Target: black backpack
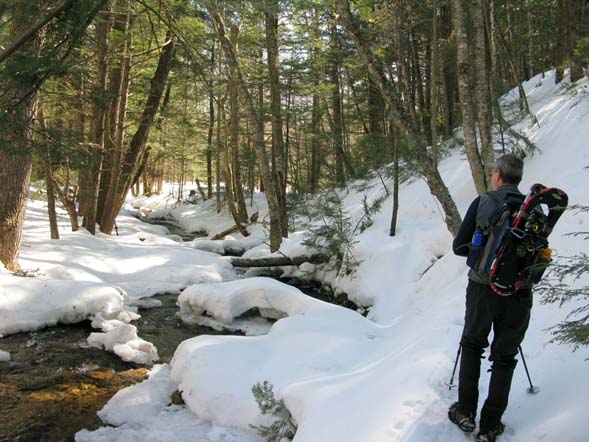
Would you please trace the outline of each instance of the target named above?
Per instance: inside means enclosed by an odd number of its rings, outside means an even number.
[[[481,226],[477,226],[473,239],[470,245],[470,250],[467,260],[467,265],[488,282],[490,281],[491,269],[496,258],[499,247],[503,239],[509,232],[513,225],[514,220],[524,200],[524,195],[514,192],[507,193],[502,200],[494,191],[487,194],[497,203],[497,208],[493,214],[489,219],[488,224]]]
[[[568,195],[558,188],[548,188],[540,184],[534,184],[526,196],[516,193],[508,193],[502,201],[498,201],[496,194],[492,192],[488,194],[499,203],[487,226],[478,226],[473,238],[467,264],[488,281],[493,291],[500,295],[508,296],[523,288],[528,288],[539,282],[552,259],[547,239],[556,223],[568,205]]]

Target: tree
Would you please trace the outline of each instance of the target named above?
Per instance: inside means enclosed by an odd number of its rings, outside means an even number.
[[[27,63],[36,64],[42,41],[41,33],[38,29],[22,47],[21,53],[9,59],[3,73],[7,77],[6,85],[11,97],[3,103],[6,107],[2,117],[3,129],[9,145],[0,150],[0,162],[3,166],[0,171],[0,182],[4,191],[0,194],[0,259],[8,270],[19,271],[18,254],[20,246],[32,164],[32,151],[33,127],[38,99],[37,74],[29,70],[28,75],[20,75],[19,65],[23,66]],[[15,39],[27,29],[31,20],[30,8],[24,0],[13,3],[11,37]],[[35,6],[40,7],[40,1]]]
[[[471,63],[471,59],[466,21],[466,13],[463,0],[452,0],[454,23],[457,36],[457,50],[459,97],[463,120],[463,127],[465,142],[465,148],[476,190],[480,194],[485,193],[488,189],[488,185],[482,158],[479,152],[476,134],[476,118],[474,90],[473,68]]]
[[[123,157],[119,178],[114,192],[113,205],[105,208],[100,227],[103,233],[110,234],[113,229],[115,219],[122,207],[127,194],[134,180],[146,154],[146,143],[165,89],[176,47],[177,37],[168,34],[160,53],[156,70],[150,83],[150,90],[136,131],[129,143],[129,147]]]
[[[552,327],[553,341],[559,343],[570,344],[576,349],[582,346],[589,346],[589,286],[580,283],[589,272],[589,257],[586,253],[582,252],[572,256],[559,258],[551,267],[547,278],[543,280],[537,288],[538,293],[542,296],[542,303],[558,303],[561,307],[566,303],[575,302],[576,306],[566,317],[563,321]],[[589,232],[574,232],[571,236],[578,237],[585,241],[589,240]],[[575,206],[576,212],[589,212],[589,207],[581,206]]]
[[[235,70],[237,77],[237,82],[240,89],[242,102],[254,124],[255,137],[254,144],[259,167],[260,169],[268,203],[270,222],[270,249],[273,252],[279,249],[282,238],[282,228],[280,216],[280,210],[277,195],[278,190],[276,189],[269,164],[265,147],[265,142],[263,129],[258,112],[257,112],[250,92],[245,82],[241,68],[230,42],[226,35],[224,20],[214,5],[207,2],[206,4],[208,12],[224,51],[227,62],[230,68]]]
[[[271,98],[272,151],[272,168],[279,206],[282,237],[288,237],[288,221],[286,205],[287,157],[283,137],[283,128],[280,80],[278,66],[278,0],[266,0],[265,5],[265,23],[268,70]]]
[[[4,137],[0,150],[0,162],[3,166],[0,172],[0,185],[5,190],[0,195],[0,260],[8,270],[19,271],[18,257],[22,236],[22,230],[30,180],[34,142],[34,129],[40,86],[53,75],[63,74],[64,63],[105,1],[75,2],[66,0],[45,14],[39,19],[35,17],[35,12],[43,10],[41,0],[33,2],[16,0],[10,4],[11,26],[7,48],[1,55],[0,76],[5,86],[4,93],[0,98],[0,131]]]
[[[445,221],[449,230],[453,235],[457,234],[461,223],[461,219],[455,204],[435,165],[427,152],[425,142],[411,121],[404,112],[400,104],[396,88],[383,74],[379,68],[370,50],[366,45],[360,34],[358,26],[350,11],[349,2],[345,0],[336,0],[336,7],[343,25],[351,38],[355,43],[359,53],[370,74],[380,90],[392,116],[395,125],[405,132],[411,146],[414,150],[418,164],[424,176],[433,195],[438,199],[445,213]]]

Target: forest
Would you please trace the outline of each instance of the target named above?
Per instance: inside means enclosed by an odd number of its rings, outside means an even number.
[[[464,146],[477,192],[487,191],[494,157],[493,141],[500,138],[503,150],[525,152],[534,147],[501,112],[497,97],[538,73],[556,67],[557,83],[569,68],[572,82],[581,77],[589,55],[589,5],[584,0],[459,1],[316,0],[262,1],[99,0],[13,1],[0,3],[1,149],[0,194],[0,259],[8,269],[18,269],[18,254],[27,192],[31,180],[44,180],[52,219],[57,201],[69,212],[73,231],[79,228],[111,234],[127,192],[159,193],[165,180],[179,183],[196,182],[202,199],[216,199],[217,208],[228,206],[239,228],[249,220],[245,200],[255,189],[264,191],[268,202],[270,239],[273,251],[288,234],[288,200],[292,195],[314,194],[390,164],[398,184],[399,164],[423,176],[444,211],[448,231],[456,234],[461,217],[436,167],[441,157],[440,142],[451,139]],[[525,93],[520,85],[519,114],[522,118],[530,112]],[[396,229],[393,215],[391,233]]]
[[[589,152],[589,0],[0,0],[0,442],[179,442],[454,442],[463,438],[485,442],[581,441],[589,431],[586,369],[589,349]],[[480,237],[492,273],[502,265],[508,288],[470,259]],[[464,342],[474,323],[492,330],[492,347]],[[478,209],[505,190],[486,229]],[[459,384],[473,387],[475,411],[462,408]],[[517,322],[518,336],[507,339],[503,312]],[[478,416],[478,386],[489,382],[489,392]],[[500,355],[497,341],[514,344]]]

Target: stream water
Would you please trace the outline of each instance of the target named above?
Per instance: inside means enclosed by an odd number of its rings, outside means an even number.
[[[73,441],[75,433],[83,428],[94,429],[101,425],[96,413],[118,390],[144,379],[148,369],[121,360],[118,356],[100,349],[87,347],[86,339],[93,330],[87,321],[76,325],[61,325],[29,333],[21,333],[0,339],[2,349],[11,353],[11,362],[0,363],[0,442],[50,442]],[[162,302],[162,307],[140,310],[142,318],[135,322],[140,336],[157,346],[160,362],[169,362],[178,344],[186,339],[203,334],[219,334],[220,332],[204,327],[186,324],[176,317],[176,294],[165,294],[154,297]]]
[[[102,424],[96,414],[117,391],[130,385],[141,381],[146,377],[147,369],[121,360],[118,356],[101,349],[90,348],[85,340],[94,329],[86,321],[75,325],[59,325],[34,332],[12,335],[0,339],[0,348],[11,353],[11,361],[0,363],[0,442],[69,442],[74,440],[75,433],[84,428],[93,430]],[[205,334],[231,334],[227,331],[221,332],[202,326],[186,324],[177,317],[176,294],[164,294],[153,297],[162,301],[161,307],[140,310],[141,319],[133,323],[138,327],[138,335],[157,346],[160,362],[169,362],[176,348],[183,340]],[[333,303],[329,293],[318,285],[310,283],[301,287],[300,282],[287,279],[286,283],[297,286],[307,294]]]

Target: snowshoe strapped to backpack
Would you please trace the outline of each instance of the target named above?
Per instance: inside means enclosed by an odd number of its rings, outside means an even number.
[[[568,196],[562,190],[555,188],[547,188],[540,184],[534,184],[525,198],[520,194],[510,193],[500,202],[488,225],[477,228],[471,246],[471,251],[467,259],[467,264],[483,277],[488,277],[491,288],[500,295],[511,295],[521,288],[530,287],[540,280],[551,261],[550,251],[547,238],[568,204]],[[490,192],[490,197],[496,197]]]

